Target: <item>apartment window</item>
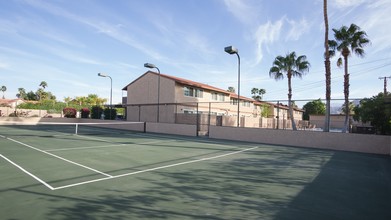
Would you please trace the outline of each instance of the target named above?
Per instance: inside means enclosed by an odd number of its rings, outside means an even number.
[[[197,89],[195,89],[195,97],[202,98],[203,98],[203,90]]]
[[[246,101],[242,101],[242,106],[249,107],[250,107],[250,102]]]
[[[194,97],[203,98],[203,90],[199,89],[197,89],[189,87],[184,87],[184,96]]]
[[[219,94],[219,101],[225,101],[224,95],[223,94]]]
[[[231,105],[237,105],[238,103],[238,99],[231,99],[230,101]]]
[[[184,96],[193,96],[194,90],[193,92],[193,88],[188,87],[184,87]]]
[[[210,94],[212,95],[212,100],[218,100],[218,95],[219,94],[215,93]]]

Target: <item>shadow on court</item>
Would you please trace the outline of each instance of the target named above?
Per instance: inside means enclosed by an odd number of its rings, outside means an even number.
[[[245,153],[234,158],[225,158],[221,160],[148,173],[130,178],[126,178],[86,187],[75,188],[63,191],[38,193],[24,189],[18,191],[27,194],[32,194],[49,201],[62,203],[61,207],[51,207],[46,214],[46,219],[277,219],[387,219],[391,218],[391,157],[341,152],[278,148],[274,147]]]

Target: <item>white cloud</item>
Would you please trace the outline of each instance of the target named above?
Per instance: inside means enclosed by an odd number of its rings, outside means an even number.
[[[46,2],[40,1],[24,0],[29,4],[34,7],[42,9],[49,13],[59,16],[61,16],[74,21],[88,26],[94,28],[97,32],[102,33],[114,39],[134,48],[148,55],[157,60],[161,60],[165,58],[162,56],[152,48],[149,47],[134,39],[128,34],[121,30],[123,26],[122,24],[109,24],[98,21],[85,17],[80,16],[72,13],[64,9],[50,4]]]
[[[356,24],[360,26],[368,35],[368,37],[371,41],[371,45],[366,51],[373,53],[382,52],[386,52],[386,54],[390,54],[388,52],[391,48],[391,42],[389,39],[391,35],[391,29],[387,28],[391,22],[391,16],[389,16],[391,9],[391,5],[389,0],[378,1],[370,2],[365,10],[365,16],[360,16],[357,20]]]
[[[281,19],[273,23],[269,21],[266,24],[260,25],[255,33],[254,37],[256,41],[256,64],[260,63],[263,57],[263,47],[266,44],[272,43],[279,39],[283,24],[284,18]]]
[[[334,4],[336,7],[341,8],[345,8],[354,7],[359,5],[365,2],[365,0],[335,0],[331,3]]]
[[[310,25],[307,20],[303,18],[302,20],[298,21],[287,19],[286,19],[289,25],[290,23],[291,28],[286,37],[286,41],[291,40],[299,40],[299,39],[303,34],[308,33],[309,29],[310,29]]]
[[[9,64],[1,62],[0,63],[0,69],[7,69],[9,66]]]
[[[256,22],[257,20],[261,10],[260,11],[261,2],[258,0],[253,1],[249,0],[224,0],[224,2],[226,6],[228,11],[234,15],[238,20],[247,25],[253,25],[255,20]]]

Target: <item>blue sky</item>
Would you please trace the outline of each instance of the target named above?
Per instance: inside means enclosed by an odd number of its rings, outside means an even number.
[[[241,94],[251,98],[251,87],[267,89],[263,100],[287,100],[287,80],[277,81],[269,77],[269,70],[275,57],[293,51],[300,55],[306,55],[311,65],[310,71],[301,79],[297,78],[293,79],[293,99],[316,99],[325,97],[323,48],[324,32],[322,0],[183,0],[118,0],[114,1],[100,0],[2,0],[0,4],[0,84],[7,87],[6,98],[15,98],[18,88],[22,87],[29,91],[36,91],[41,81],[45,81],[49,84],[46,90],[52,92],[60,102],[66,97],[86,96],[94,93],[104,98],[109,98],[110,90],[110,79],[96,76],[98,72],[106,73],[113,78],[113,103],[120,103],[121,97],[127,95],[120,90],[146,71],[142,64],[148,62],[157,65],[162,73],[204,83],[224,89],[230,86],[237,87],[237,58],[224,52],[224,47],[232,45],[238,48],[241,59]],[[367,32],[371,45],[365,48],[366,55],[363,59],[353,56],[349,59],[351,78],[350,85],[350,98],[370,97],[383,91],[383,82],[378,77],[391,76],[391,15],[391,2],[387,0],[329,0],[329,17],[330,29],[354,23]],[[343,98],[343,69],[336,68],[336,59],[332,59],[332,98]]]

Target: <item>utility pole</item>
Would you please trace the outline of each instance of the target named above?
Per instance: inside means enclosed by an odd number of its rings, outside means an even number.
[[[380,80],[382,80],[383,78],[384,82],[384,95],[388,94],[387,93],[387,79],[390,79],[391,77],[391,76],[387,77],[379,77]]]

